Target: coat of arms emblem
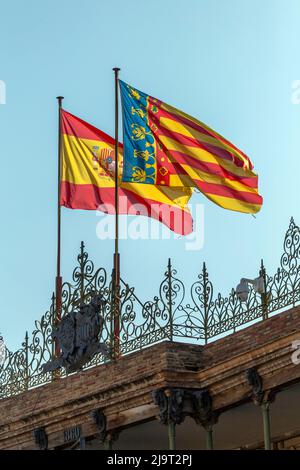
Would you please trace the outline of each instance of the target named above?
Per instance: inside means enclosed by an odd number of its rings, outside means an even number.
[[[50,372],[65,366],[67,373],[74,372],[82,367],[93,358],[94,354],[101,353],[108,356],[109,351],[105,343],[100,343],[99,338],[102,332],[104,320],[100,313],[104,307],[104,301],[100,295],[93,298],[90,304],[80,306],[79,311],[72,312],[63,317],[57,328],[53,329],[52,338],[58,342],[61,351],[60,356],[51,360],[42,366],[43,373]]]

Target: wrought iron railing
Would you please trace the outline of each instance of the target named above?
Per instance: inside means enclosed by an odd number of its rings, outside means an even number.
[[[300,230],[292,218],[284,240],[284,252],[280,261],[280,265],[274,276],[268,276],[262,261],[259,274],[264,280],[265,294],[260,294],[251,288],[246,302],[241,302],[233,288],[226,298],[219,294],[214,298],[213,287],[204,262],[202,271],[187,293],[184,285],[169,262],[157,296],[144,303],[136,296],[134,288],[122,281],[120,296],[120,354],[124,355],[136,351],[163,340],[183,340],[204,344],[226,334],[234,332],[245,325],[260,319],[266,319],[269,315],[300,303]],[[51,373],[43,374],[40,367],[53,356],[53,342],[51,334],[55,319],[55,298],[53,294],[50,308],[40,320],[35,322],[35,329],[30,338],[27,332],[20,349],[12,353],[5,347],[0,368],[0,398],[12,396],[24,391],[44,384],[52,380]],[[104,325],[100,340],[102,342],[111,343],[113,332],[112,282],[104,268],[95,269],[82,243],[78,257],[78,264],[73,273],[72,283],[64,282],[63,287],[63,296],[62,311],[64,316],[84,304],[89,303],[95,294],[100,294],[105,301],[104,316]],[[84,368],[97,366],[108,359],[98,353]],[[62,369],[60,376],[65,376],[66,372]]]

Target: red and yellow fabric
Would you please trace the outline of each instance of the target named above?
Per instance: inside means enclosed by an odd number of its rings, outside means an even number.
[[[60,205],[71,209],[100,210],[107,213],[115,213],[115,194],[114,171],[115,167],[114,140],[108,135],[86,122],[62,109],[61,114],[62,144],[62,160],[61,193]],[[119,214],[145,215],[157,219],[174,231],[183,235],[191,234],[193,224],[191,215],[187,205],[192,193],[192,188],[161,187],[154,185],[140,185],[136,183],[125,183],[121,181],[123,164],[122,151],[122,145],[119,144],[120,151],[119,158],[119,173],[120,177],[119,198]]]
[[[124,138],[124,162],[123,181],[147,184],[156,184],[170,186],[197,187],[208,198],[223,208],[246,213],[255,213],[259,211],[263,201],[258,192],[258,178],[249,157],[222,136],[191,116],[120,81],[120,86],[122,99]]]

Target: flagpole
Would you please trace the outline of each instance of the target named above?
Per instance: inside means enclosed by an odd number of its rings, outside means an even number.
[[[61,119],[62,101],[65,97],[59,96],[57,97],[58,103],[58,176],[57,199],[57,258],[56,281],[56,298],[55,321],[55,326],[57,326],[61,319],[62,301],[62,288],[61,265],[61,207],[60,203],[61,193],[61,170],[62,162],[61,149],[62,145],[61,138]],[[59,355],[59,348],[57,342],[55,345],[55,356]]]
[[[113,68],[115,79],[115,241],[114,264],[114,303],[113,301],[114,309],[114,330],[113,334],[114,338],[114,356],[118,358],[120,351],[120,303],[119,299],[120,283],[120,266],[119,243],[119,177],[119,151],[118,122],[119,118],[118,93],[118,75],[121,68]]]

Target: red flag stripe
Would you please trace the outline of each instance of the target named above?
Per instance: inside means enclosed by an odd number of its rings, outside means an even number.
[[[146,199],[131,191],[120,188],[119,193],[120,200],[119,211],[120,214],[137,215],[135,204],[143,215],[154,218],[165,224],[169,228],[174,231],[183,235],[187,235],[193,232],[193,222],[192,217],[189,211],[185,211],[175,205],[171,206],[154,201],[150,199]],[[61,205],[71,209],[98,210],[110,214],[115,214],[115,191],[113,187],[103,189],[91,184],[80,185],[63,181],[61,182]]]
[[[261,205],[263,200],[261,196],[257,194],[241,191],[235,190],[226,186],[220,184],[210,183],[203,182],[202,180],[195,180],[199,189],[203,191],[204,193],[217,195],[235,199],[249,203],[254,204]]]
[[[79,118],[64,110],[62,110],[62,133],[73,136],[77,138],[87,139],[94,140],[99,140],[104,141],[109,144],[114,145],[115,141],[112,137],[101,131],[95,127]],[[124,147],[120,143],[119,146]]]
[[[175,159],[172,163],[173,168],[168,168],[171,174],[179,174],[183,170],[181,165],[189,165],[190,167],[204,171],[210,174],[218,175],[218,176],[242,183],[252,188],[257,189],[258,185],[258,178],[256,174],[254,177],[248,177],[238,176],[225,169],[220,165],[208,162],[197,160],[190,156],[178,151],[169,151],[168,153],[170,157]]]
[[[248,156],[243,153],[240,149],[235,146],[230,142],[219,134],[212,130],[213,129],[208,129],[200,125],[199,121],[194,120],[190,117],[184,117],[180,112],[176,113],[177,109],[173,108],[174,111],[170,111],[165,108],[170,106],[162,103],[160,110],[159,108],[160,117],[164,116],[172,119],[190,127],[206,135],[214,138],[218,141],[230,147],[235,154],[238,153],[237,157],[242,161],[242,157],[246,159],[249,164],[250,169],[253,169],[253,165],[251,161]],[[153,112],[150,109],[149,111],[152,120],[157,119],[157,118]]]
[[[209,143],[203,142],[191,137],[184,136],[183,134],[167,129],[161,125],[156,118],[155,124],[158,128],[159,134],[170,138],[178,142],[183,145],[197,148],[201,148],[206,151],[211,153],[217,158],[223,159],[229,162],[234,166],[238,166],[240,168],[244,168],[244,162],[237,157],[233,154],[226,150]]]

